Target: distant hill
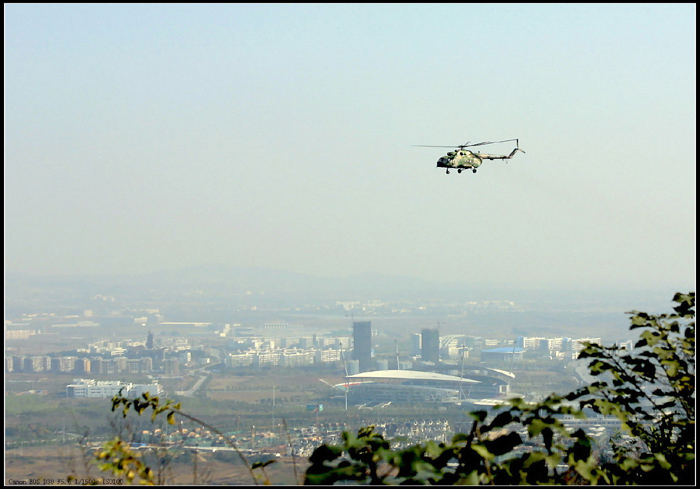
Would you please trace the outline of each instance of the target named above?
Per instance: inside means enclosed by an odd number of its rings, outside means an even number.
[[[350,294],[359,295],[363,298],[379,295],[408,295],[418,293],[422,290],[435,290],[441,288],[436,284],[415,278],[374,274],[361,274],[345,277],[320,277],[296,272],[258,267],[242,267],[211,265],[204,265],[127,277],[128,281],[142,286],[174,288],[189,287],[198,287],[206,291],[225,290],[239,293],[268,294],[317,295],[334,294]]]
[[[179,300],[183,297],[194,297],[218,299],[243,296],[262,297],[291,304],[302,301],[367,301],[371,300],[392,301],[433,301],[445,303],[504,300],[528,304],[528,309],[558,310],[605,310],[623,312],[633,309],[652,311],[656,309],[666,310],[675,290],[621,290],[561,288],[523,287],[460,283],[440,283],[411,277],[366,273],[340,277],[322,277],[296,272],[258,267],[243,267],[209,264],[148,273],[124,275],[55,276],[46,277],[9,273],[5,276],[6,305],[20,303],[32,298],[42,297],[54,304],[74,298],[87,298],[97,295],[113,295],[122,298],[145,300]]]
[[[375,274],[359,274],[346,277],[321,277],[295,272],[257,267],[242,267],[211,265],[198,266],[140,274],[122,275],[53,276],[34,276],[19,274],[7,274],[6,279],[6,291],[10,296],[20,293],[29,293],[52,288],[56,293],[74,291],[83,294],[111,294],[148,295],[164,293],[180,293],[197,290],[206,295],[236,295],[240,294],[299,297],[333,297],[344,300],[401,299],[411,300],[415,298],[440,297],[451,287],[410,277]]]

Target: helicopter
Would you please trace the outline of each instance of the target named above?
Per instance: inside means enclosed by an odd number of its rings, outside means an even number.
[[[413,146],[428,147],[439,147],[456,148],[455,150],[448,153],[437,161],[437,168],[441,167],[446,168],[446,173],[449,174],[451,168],[456,168],[459,174],[464,170],[471,169],[473,173],[476,173],[477,169],[483,162],[483,160],[494,160],[499,159],[506,160],[510,159],[519,151],[525,153],[522,149],[519,148],[518,139],[511,139],[500,141],[488,141],[470,144],[470,142],[456,146],[437,146],[415,145]],[[474,152],[465,148],[507,142],[510,141],[516,141],[516,148],[508,155],[499,155],[484,153]]]

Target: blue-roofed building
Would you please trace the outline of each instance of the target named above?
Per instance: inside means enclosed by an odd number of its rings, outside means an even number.
[[[501,347],[481,351],[481,360],[484,362],[503,362],[505,361],[510,362],[520,360],[523,358],[524,349],[519,347],[512,347]]]

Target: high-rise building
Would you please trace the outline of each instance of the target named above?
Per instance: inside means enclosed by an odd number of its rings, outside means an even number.
[[[353,322],[353,359],[358,360],[360,373],[369,371],[371,368],[371,321]]]
[[[87,358],[80,358],[76,360],[75,368],[75,372],[78,373],[90,373],[91,371],[91,361]]]
[[[422,360],[426,362],[432,362],[437,365],[439,362],[439,350],[440,346],[439,339],[439,329],[423,329],[421,333],[421,352]]]

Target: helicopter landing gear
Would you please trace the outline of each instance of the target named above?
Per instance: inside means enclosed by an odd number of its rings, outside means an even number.
[[[461,173],[462,171],[462,169],[458,169],[458,173]]]
[[[477,170],[475,169],[471,170],[474,172],[472,173],[476,173]]]
[[[450,173],[448,168],[446,171],[446,174],[449,174]]]

